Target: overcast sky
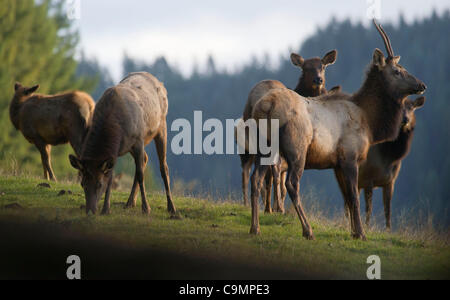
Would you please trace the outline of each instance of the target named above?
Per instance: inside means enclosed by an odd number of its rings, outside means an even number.
[[[368,2],[373,2],[378,0],[311,0],[307,1],[291,0],[230,0],[222,1],[200,0],[163,0],[159,1],[145,0],[79,0],[81,4],[81,15],[76,24],[81,34],[81,47],[89,57],[97,57],[101,63],[110,69],[115,79],[119,79],[121,75],[121,61],[125,52],[131,56],[151,62],[157,57],[163,55],[187,76],[196,62],[202,68],[208,55],[213,55],[219,67],[232,71],[255,55],[261,58],[266,52],[275,60],[280,54],[287,54],[288,48],[297,48],[306,37],[314,32],[317,27],[325,25],[333,15],[340,20],[348,17],[355,21],[362,21],[368,24],[367,12]],[[381,0],[381,22],[396,21],[402,11],[407,21],[428,16],[435,7],[439,13],[450,6],[450,0]]]

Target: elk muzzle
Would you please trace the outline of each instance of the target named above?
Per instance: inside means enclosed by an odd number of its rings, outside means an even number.
[[[85,188],[86,206],[86,213],[88,216],[90,212],[94,215],[96,215],[97,211],[98,203],[102,193],[102,189],[95,186],[93,187],[89,187],[89,186]]]
[[[319,77],[316,77],[313,81],[314,84],[318,86],[321,86],[322,85],[324,81],[323,78]]]
[[[416,89],[416,94],[420,95],[424,94],[427,89],[427,87],[424,82],[419,81],[417,91]]]

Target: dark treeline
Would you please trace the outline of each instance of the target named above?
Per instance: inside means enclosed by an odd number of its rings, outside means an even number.
[[[427,97],[428,101],[424,109],[417,112],[417,123],[416,134],[411,153],[405,161],[398,181],[393,203],[393,213],[414,212],[423,216],[432,214],[440,223],[449,224],[448,204],[450,188],[447,182],[450,177],[450,159],[447,153],[450,149],[449,129],[450,97],[450,39],[450,15],[448,11],[441,15],[435,13],[425,19],[408,25],[401,16],[397,25],[383,24],[391,38],[395,53],[402,56],[401,64],[428,85]],[[294,88],[300,76],[300,70],[291,65],[288,51],[275,69],[267,67],[268,63],[254,59],[238,71],[230,73],[216,69],[213,58],[208,59],[207,72],[201,73],[196,71],[188,78],[183,77],[176,67],[170,66],[163,56],[152,63],[141,62],[125,55],[123,63],[124,74],[137,71],[148,71],[163,81],[169,93],[169,127],[174,119],[183,118],[193,121],[194,110],[203,112],[203,118],[236,119],[241,117],[249,91],[259,81],[265,79],[276,79],[282,81],[288,88]],[[371,60],[374,49],[379,48],[384,51],[384,45],[375,29],[347,21],[338,21],[333,19],[324,27],[319,29],[299,47],[298,52],[304,57],[322,56],[330,50],[337,49],[339,53],[338,62],[327,70],[327,88],[342,84],[345,91],[353,93],[359,88],[363,80],[366,67]],[[169,161],[172,177],[188,182],[196,182],[195,191],[199,193],[210,193],[215,196],[234,194],[240,199],[241,174],[240,161],[237,155],[233,156],[218,155],[214,156],[175,156],[169,151]],[[304,194],[314,190],[314,200],[320,202],[321,207],[337,208],[341,209],[343,202],[333,175],[332,171],[308,171],[303,180]],[[152,147],[151,152],[152,167],[156,167],[155,153]],[[377,193],[375,204],[381,207],[381,195]],[[169,142],[176,133],[169,130]]]

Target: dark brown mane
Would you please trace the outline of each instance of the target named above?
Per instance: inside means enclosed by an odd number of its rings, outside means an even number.
[[[19,117],[20,110],[23,102],[24,101],[20,102],[16,99],[16,96],[14,96],[14,99],[11,104],[9,114],[10,112],[10,118],[13,125],[16,129],[16,130],[20,130],[20,126],[19,121],[20,123],[20,115]]]
[[[405,131],[401,129],[400,133],[395,141],[383,143],[378,145],[385,158],[389,159],[393,162],[399,161],[403,159],[407,156],[410,151],[414,134],[414,129]]]
[[[83,160],[105,160],[110,158],[119,156],[120,146],[123,134],[116,115],[115,115],[113,110],[108,108],[106,104],[100,107],[98,106],[95,111],[91,127],[88,132],[83,147],[81,158]],[[108,96],[109,91],[107,91],[104,96]]]
[[[401,98],[396,95],[392,95],[387,92],[387,82],[385,82],[381,73],[375,65],[370,65],[366,77],[366,79],[361,89],[353,96],[351,100],[358,105],[365,111],[372,134],[372,143],[378,143],[393,140],[398,136],[400,128],[401,122],[402,104],[406,98]]]

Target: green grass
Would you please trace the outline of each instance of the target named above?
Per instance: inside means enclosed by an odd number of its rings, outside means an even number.
[[[300,270],[304,273],[331,279],[366,279],[367,258],[372,255],[380,256],[382,263],[382,279],[450,279],[450,248],[444,240],[419,238],[399,233],[388,233],[375,230],[367,232],[368,241],[352,240],[346,225],[342,222],[312,216],[311,220],[316,241],[306,241],[301,236],[301,226],[299,220],[293,215],[261,215],[260,219],[262,235],[256,237],[248,234],[251,220],[250,209],[233,203],[214,203],[210,201],[191,198],[175,197],[175,204],[183,219],[171,220],[167,212],[165,195],[157,194],[149,195],[148,199],[152,209],[151,216],[142,216],[140,207],[130,210],[124,210],[121,205],[127,200],[128,193],[114,192],[112,196],[112,213],[108,216],[87,216],[81,207],[84,203],[84,195],[79,185],[68,183],[50,183],[51,189],[36,186],[44,180],[20,177],[0,176],[0,207],[18,202],[25,209],[20,210],[0,208],[0,218],[4,220],[23,220],[38,224],[48,224],[91,236],[100,236],[135,249],[150,247],[182,254],[194,254],[209,258],[250,263],[269,268],[275,266],[290,271]],[[74,191],[73,195],[56,196],[61,189]]]

